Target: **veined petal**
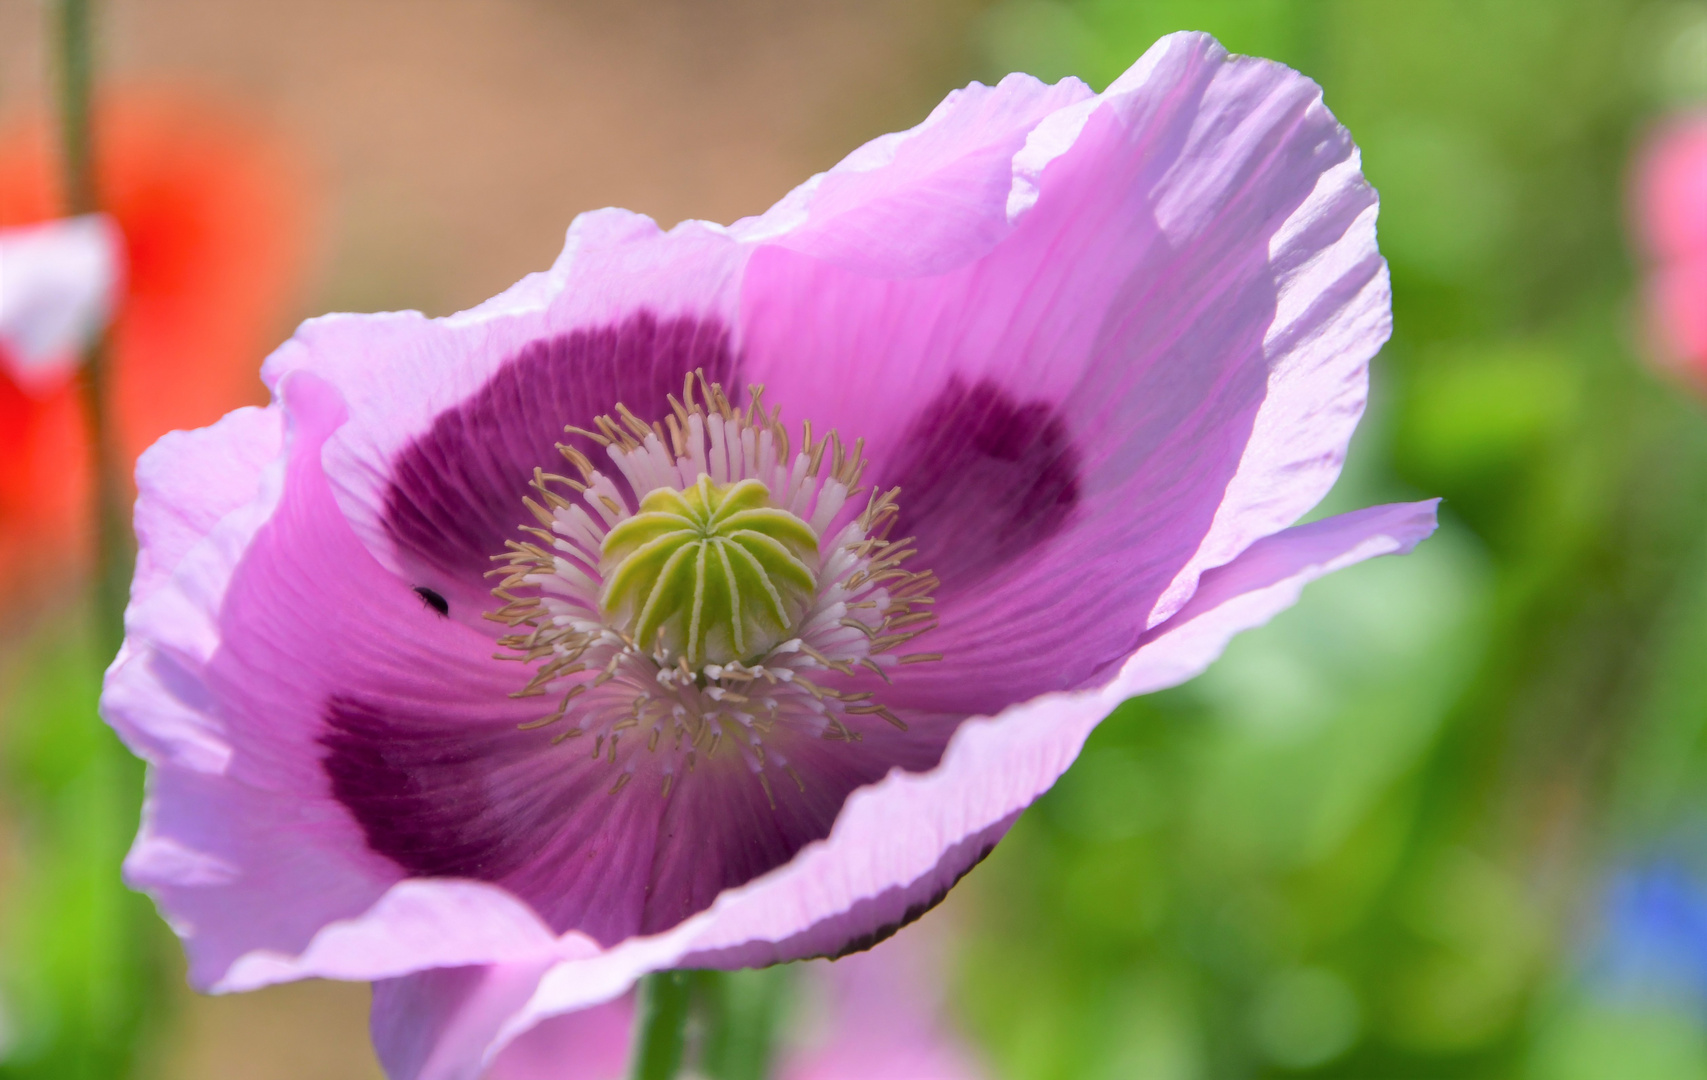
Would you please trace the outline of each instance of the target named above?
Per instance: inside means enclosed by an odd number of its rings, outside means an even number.
[[[1039,122],[1014,160],[1006,207],[1015,228],[985,255],[948,273],[919,278],[875,277],[774,245],[756,253],[743,281],[744,374],[767,385],[774,400],[866,439],[874,487],[901,487],[899,534],[918,536],[919,563],[939,573],[942,625],[931,638],[947,660],[908,672],[906,703],[933,710],[955,703],[986,712],[1037,693],[1083,686],[1189,598],[1201,573],[1298,518],[1331,487],[1364,401],[1367,363],[1388,334],[1386,270],[1374,243],[1375,195],[1359,174],[1357,150],[1308,79],[1272,61],[1230,56],[1205,35],[1179,34],[1163,40],[1103,95],[1065,107]],[[919,227],[916,212],[888,221],[897,234]],[[987,693],[970,702],[962,696],[973,682]]]
[[[462,933],[421,935],[395,934],[405,920],[383,913],[403,870],[370,848],[359,824],[335,798],[321,763],[325,686],[396,692],[397,677],[454,707],[461,698],[504,701],[501,677],[483,694],[469,648],[453,643],[471,632],[436,616],[367,556],[334,505],[319,465],[321,447],[345,414],[335,391],[311,375],[292,378],[284,394],[289,468],[269,468],[250,503],[222,515],[207,536],[179,558],[169,577],[136,597],[127,618],[128,647],[108,673],[102,712],[135,750],[154,764],[142,830],[126,863],[127,879],[157,896],[186,942],[196,983],[238,988],[311,974],[378,975],[426,964],[436,948],[446,958],[484,959],[506,950],[554,947],[556,939],[525,904],[491,886],[416,883],[451,895],[445,922]],[[253,427],[266,439],[263,415],[244,414],[197,437],[206,442]],[[363,631],[387,617],[409,619],[412,633],[389,638]],[[165,556],[182,535],[169,528],[143,534]],[[478,895],[484,918],[451,917]],[[341,654],[364,676],[350,681],[333,662]],[[215,505],[243,485],[205,488]],[[422,670],[441,672],[437,687],[417,681]],[[533,936],[503,931],[506,924],[534,927]],[[327,640],[341,643],[329,656],[315,648]],[[522,919],[494,918],[505,907]],[[152,508],[139,521],[160,520]],[[145,501],[161,494],[145,486]]]
[[[1012,182],[1012,160],[1038,123],[1056,111],[1095,96],[1080,80],[1069,78],[1050,86],[1024,74],[1013,74],[993,88],[976,83],[951,93],[918,127],[880,137],[859,148],[827,172],[811,178],[763,216],[737,222],[730,231],[747,243],[770,243],[858,273],[888,278],[937,275],[981,257],[1013,229],[1005,205]]]

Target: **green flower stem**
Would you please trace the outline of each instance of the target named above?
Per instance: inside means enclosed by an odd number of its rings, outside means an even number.
[[[116,653],[122,641],[122,621],[128,590],[132,556],[121,452],[110,412],[108,349],[103,338],[89,347],[80,374],[80,389],[92,447],[96,562],[95,600],[96,614],[95,646],[108,657]],[[56,36],[64,204],[69,215],[92,213],[99,208],[95,178],[92,104],[93,45],[91,0],[59,0],[53,11]]]
[[[634,1048],[629,1072],[630,1080],[674,1080],[682,1064],[685,1042],[685,1034],[693,988],[692,974],[684,971],[664,971],[648,975],[641,981]]]
[[[769,1080],[775,1057],[775,1045],[793,968],[792,964],[757,970],[696,972],[696,1002],[704,1021],[704,1043],[699,1064],[701,1072],[711,1080]]]
[[[119,446],[108,406],[108,350],[104,339],[91,347],[85,357],[79,385],[91,437],[94,477],[96,561],[94,588],[95,621],[93,642],[104,664],[116,655],[123,641],[123,623],[134,557],[123,472],[123,452]]]
[[[58,66],[62,151],[65,168],[63,179],[68,212],[74,215],[92,212],[98,207],[93,177],[91,124],[92,58],[91,7],[89,0],[59,0],[54,11]]]

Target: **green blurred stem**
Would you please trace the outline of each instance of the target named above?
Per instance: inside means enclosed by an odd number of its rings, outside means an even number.
[[[88,0],[58,0],[54,11],[58,64],[62,151],[65,165],[64,184],[68,212],[73,215],[93,212],[97,208],[92,163],[91,107],[92,65],[91,5]]]
[[[104,339],[96,342],[86,353],[79,387],[91,436],[94,476],[96,544],[95,615],[94,641],[103,665],[117,654],[123,640],[123,619],[128,596],[132,556],[128,511],[119,477],[122,473],[122,458],[108,406],[108,348]]]
[[[683,971],[664,971],[647,975],[640,984],[635,1040],[630,1069],[630,1080],[674,1080],[682,1064],[686,1028],[693,987],[691,974]]]
[[[700,1071],[711,1080],[768,1080],[771,1074],[776,1039],[793,965],[782,965],[760,970],[696,972],[696,1004],[704,1021],[704,1043],[699,1060]]]
[[[122,641],[122,622],[130,572],[131,555],[122,458],[109,405],[110,363],[106,341],[100,338],[88,350],[81,370],[80,389],[92,447],[96,565],[96,646],[106,658],[116,653]],[[64,204],[69,215],[95,212],[99,207],[94,173],[92,0],[59,0],[53,9],[59,92]]]

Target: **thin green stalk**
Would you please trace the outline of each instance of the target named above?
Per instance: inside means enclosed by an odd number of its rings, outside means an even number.
[[[87,351],[80,375],[81,396],[92,447],[96,565],[96,647],[107,656],[115,655],[122,641],[122,623],[132,559],[121,451],[110,412],[110,364],[105,340],[99,340]],[[59,0],[54,10],[58,65],[63,197],[69,215],[92,213],[99,208],[95,176],[93,118],[93,41],[91,0]]]
[[[637,1022],[629,1075],[630,1080],[674,1080],[680,1069],[684,1055],[685,1033],[693,987],[691,973],[682,971],[664,971],[645,976],[640,986]]]
[[[704,1040],[699,1063],[700,1071],[711,1080],[769,1080],[774,1063],[776,1038],[781,1023],[794,965],[782,965],[756,970],[696,972],[696,1003],[704,1023]]]
[[[75,215],[92,212],[98,208],[94,181],[91,124],[92,73],[93,67],[90,0],[59,0],[54,12],[58,65],[62,154],[65,168],[63,179],[68,213]]]
[[[111,416],[108,388],[109,350],[103,338],[88,350],[81,370],[80,387],[83,407],[90,435],[94,496],[95,554],[94,607],[95,616],[94,643],[104,664],[117,654],[123,640],[123,622],[134,558],[125,485],[121,480],[124,471],[123,456]]]

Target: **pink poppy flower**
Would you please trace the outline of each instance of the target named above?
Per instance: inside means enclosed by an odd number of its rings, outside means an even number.
[[[469,1078],[540,1020],[612,999],[652,969],[763,964],[867,948],[933,905],[1069,765],[1093,725],[1124,699],[1191,678],[1237,633],[1290,604],[1307,580],[1368,557],[1407,550],[1434,528],[1433,502],[1378,507],[1295,527],[1334,482],[1365,399],[1367,363],[1389,333],[1389,291],[1356,149],[1307,78],[1188,33],[1164,39],[1103,93],[1018,76],[954,93],[917,128],[872,141],[756,219],[673,228],[615,209],[580,216],[556,265],[472,310],[436,321],[408,313],[310,320],[263,367],[274,404],[161,440],[138,464],[138,562],[124,648],[107,677],[104,714],[153,769],[143,825],[126,867],[184,937],[195,984],[222,992],[307,976],[375,980],[375,1045],[393,1078]]]
[[[941,936],[928,921],[910,926],[874,949],[832,962],[814,961],[792,972],[785,1032],[772,1070],[777,1080],[980,1080],[988,1075],[947,1016]],[[586,1010],[550,1018],[509,1043],[483,1080],[619,1080],[626,1075],[627,1054],[632,1044],[633,998],[629,995]]]
[[[1707,386],[1707,115],[1672,119],[1661,126],[1638,157],[1634,188],[1639,241],[1653,265],[1645,288],[1650,337],[1658,359]]]

